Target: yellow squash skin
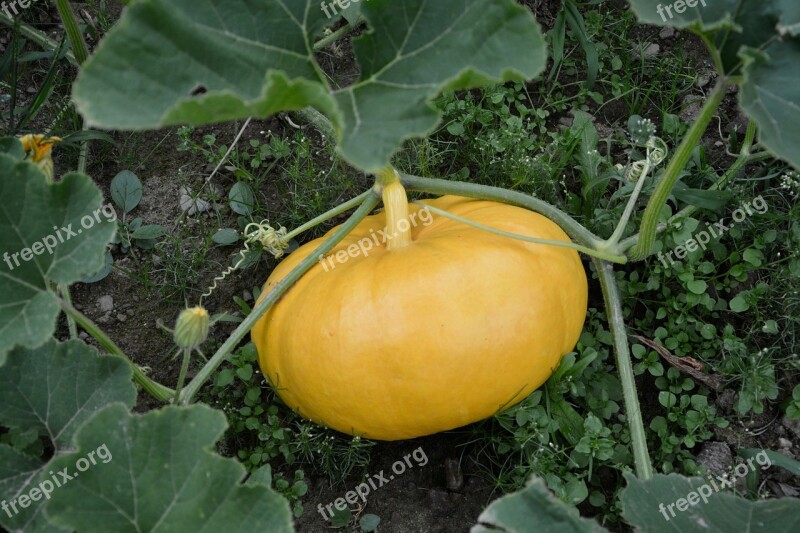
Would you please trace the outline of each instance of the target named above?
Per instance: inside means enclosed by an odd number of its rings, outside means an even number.
[[[260,366],[287,405],[309,419],[343,432],[379,440],[407,439],[448,430],[484,419],[521,401],[548,379],[564,354],[572,350],[581,333],[587,309],[587,277],[576,250],[502,237],[429,212],[412,227],[410,245],[389,251],[385,244],[331,267],[318,263],[252,328],[252,338],[258,349]],[[536,213],[499,203],[447,196],[426,203],[494,228],[537,238],[568,241],[568,237],[555,223]],[[277,266],[264,287],[262,297],[321,244],[324,237],[303,245]],[[384,212],[366,218],[332,251],[331,255],[386,228]],[[417,213],[421,208],[411,203],[409,213]]]

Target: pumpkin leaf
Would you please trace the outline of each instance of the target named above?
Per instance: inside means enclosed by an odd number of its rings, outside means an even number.
[[[345,130],[340,142],[340,149],[351,161],[369,171],[383,167],[403,139],[432,132],[440,117],[429,102],[444,90],[464,89],[514,79],[535,77],[546,65],[546,44],[529,11],[512,2],[493,0],[456,0],[429,2],[424,0],[384,1],[364,3],[360,9],[373,31],[354,40],[354,51],[361,68],[361,78],[357,83],[335,93],[336,100],[344,116]]]
[[[0,292],[4,298],[4,304],[0,309],[0,366],[8,351],[15,345],[34,347],[42,344],[54,334],[59,307],[56,297],[50,290],[50,283],[73,283],[103,268],[106,249],[117,227],[99,211],[102,201],[101,193],[88,177],[73,173],[66,175],[60,183],[49,185],[43,173],[33,164],[0,154],[0,197],[8,199],[0,210]]]
[[[86,532],[130,531],[267,531],[279,533],[292,531],[290,510],[287,501],[259,481],[243,485],[246,474],[244,467],[233,459],[224,458],[212,452],[215,443],[223,434],[227,426],[224,414],[203,405],[180,408],[171,406],[142,415],[132,415],[124,406],[113,405],[100,412],[81,429],[75,439],[76,451],[53,461],[52,469],[74,469],[79,459],[105,446],[108,460],[91,467],[54,493],[46,508],[47,515],[55,523],[72,530]]]
[[[546,45],[532,14],[512,0],[370,0],[351,12],[360,12],[372,30],[354,40],[354,50],[362,72],[361,79],[348,88],[332,90],[314,57],[313,44],[333,18],[327,18],[317,0],[153,0],[133,3],[83,67],[74,88],[74,100],[89,124],[104,128],[139,129],[181,124],[200,125],[313,107],[329,117],[339,137],[339,149],[346,161],[368,172],[385,167],[404,139],[429,133],[440,120],[430,101],[443,91],[533,77],[545,67]]]
[[[586,532],[600,533],[608,531],[593,520],[581,518],[576,508],[567,505],[557,498],[549,491],[541,478],[533,477],[524,489],[497,499],[482,512],[478,519],[480,523],[471,529],[471,533],[480,533],[502,531],[509,533],[536,531]]]
[[[5,444],[0,444],[0,498],[7,502],[16,502],[17,495],[26,494],[37,485],[30,481],[36,478],[38,472],[46,468],[40,460],[20,452]],[[3,512],[0,518],[0,524],[4,529],[15,533],[26,531],[49,532],[63,532],[67,531],[49,523],[43,514],[40,506],[23,509],[19,506],[15,507],[18,513],[14,512],[15,508],[9,505],[9,512]]]
[[[281,110],[298,109],[314,104],[320,111],[336,114],[329,94],[317,68],[311,50],[311,40],[320,33],[327,21],[318,3],[312,0],[276,1],[228,0],[158,0],[133,3],[87,62],[74,88],[75,101],[86,118],[100,127],[127,129],[149,128],[184,123],[197,125],[253,116],[267,116]],[[129,91],[133,83],[138,91]]]
[[[346,19],[349,24],[354,25],[357,23],[361,15],[360,2],[353,2],[351,1],[350,5],[340,13]],[[333,21],[333,16],[330,20]]]
[[[666,528],[676,531],[745,531],[758,532],[791,531],[800,529],[800,500],[793,498],[773,499],[753,502],[726,492],[713,491],[710,483],[701,478],[688,478],[674,474],[667,475],[657,474],[647,481],[641,481],[629,473],[624,473],[629,485],[622,492],[623,515],[631,526],[640,531],[661,531]],[[683,500],[680,507],[676,504],[679,500]]]
[[[112,255],[110,251],[107,251],[105,255],[103,267],[95,273],[83,277],[79,282],[88,284],[95,283],[104,279],[109,275],[114,264]]]
[[[796,68],[800,61],[800,41],[792,38],[792,42],[777,42],[770,44],[762,53],[750,48],[743,52],[745,81],[742,85],[740,100],[742,107],[760,128],[759,141],[774,153],[800,168],[800,112],[800,71]]]
[[[21,160],[25,158],[25,153],[21,141],[15,137],[5,136],[7,137],[0,137],[0,153],[8,154],[18,160]]]
[[[8,355],[8,360],[0,375],[0,426],[33,430],[50,441],[55,459],[70,450],[76,430],[111,402],[131,407],[135,404],[136,391],[131,379],[133,375],[128,364],[119,357],[102,355],[81,341],[71,341],[61,344],[51,341],[35,349],[17,348]],[[35,502],[23,509],[18,499],[22,495],[27,495],[45,479],[50,479],[49,471],[53,470],[53,464],[2,443],[0,447],[0,501],[17,502],[17,513],[0,512],[0,525],[11,531],[50,529],[41,511],[43,502]]]
[[[685,9],[678,13],[674,5],[658,0],[631,0],[632,8],[642,22],[664,26],[687,28],[706,37],[718,51],[723,74],[741,76],[740,104],[760,128],[759,141],[775,154],[800,169],[800,108],[797,104],[800,99],[800,73],[795,67],[800,61],[800,8],[795,0],[699,0],[690,8],[687,3],[681,3]]]

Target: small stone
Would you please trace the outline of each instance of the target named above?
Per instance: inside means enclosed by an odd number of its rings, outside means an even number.
[[[650,43],[644,48],[643,53],[644,58],[651,58],[655,57],[659,54],[660,50],[660,45],[654,43]]]
[[[558,120],[559,124],[563,125],[569,128],[572,127],[574,121],[573,117],[565,116],[564,117],[560,117]]]
[[[785,438],[779,438],[778,441],[779,447],[783,449],[791,449],[793,445],[791,441]]]
[[[792,432],[796,437],[800,437],[800,419],[791,419],[785,416],[782,422],[783,426]]]
[[[121,322],[125,322],[127,319],[128,318],[127,315],[123,314],[118,314],[117,316],[117,320]]]
[[[667,39],[671,38],[675,36],[676,32],[674,28],[669,26],[664,28],[663,28],[659,34],[660,39]]]
[[[88,340],[89,336],[88,332],[82,331],[79,334],[79,338],[83,340]]]
[[[194,198],[191,196],[187,187],[181,187],[179,190],[179,203],[181,210],[191,216],[200,213],[210,210],[211,205],[209,202],[200,198]]]
[[[698,464],[705,466],[712,472],[717,475],[723,475],[733,464],[733,457],[729,446],[722,442],[706,442],[697,457]]]
[[[102,312],[106,313],[110,313],[114,308],[114,304],[113,297],[109,295],[101,296],[97,301],[97,306]]]
[[[245,302],[249,302],[253,301],[253,296],[251,292],[247,290],[243,290],[242,297]]]

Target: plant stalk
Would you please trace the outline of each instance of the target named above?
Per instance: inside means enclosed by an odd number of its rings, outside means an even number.
[[[607,310],[607,314],[611,332],[614,338],[616,362],[623,390],[625,409],[631,436],[631,444],[633,452],[636,474],[639,479],[646,480],[652,478],[653,472],[648,450],[643,422],[639,403],[623,314],[621,298],[612,265],[599,259],[593,258],[593,262],[597,270]]]
[[[603,240],[596,236],[567,214],[555,207],[541,200],[522,193],[500,188],[463,182],[413,176],[401,173],[401,179],[404,186],[410,190],[442,195],[450,194],[473,198],[500,202],[524,208],[542,214],[560,226],[576,242],[590,249],[597,250]],[[619,262],[625,262],[624,256],[613,256]]]
[[[37,44],[41,47],[46,49],[57,50],[60,44],[42,32],[33,28],[26,24],[20,24],[19,29],[20,33]],[[13,28],[16,25],[14,19],[6,15],[0,10],[0,24]],[[72,64],[78,68],[79,64],[73,51],[67,51],[64,57]]]
[[[185,405],[190,403],[202,385],[210,378],[213,373],[238,344],[250,331],[255,324],[267,311],[289,288],[318,262],[320,257],[332,249],[353,230],[353,228],[373,210],[380,200],[380,192],[373,188],[358,209],[351,215],[349,219],[272,289],[254,308],[198,373],[181,392],[180,403]]]
[[[135,381],[147,392],[156,399],[167,403],[174,394],[173,390],[158,383],[150,379],[122,350],[117,344],[106,335],[104,331],[100,328],[92,321],[64,300],[60,298],[60,305],[63,311],[69,316],[73,317],[76,322],[90,335],[99,342],[102,347],[112,354],[120,357],[127,361],[132,368]]]
[[[74,14],[68,0],[54,0],[66,33],[70,41],[78,66],[82,65],[88,58],[88,49]]]
[[[740,154],[728,170],[712,185],[708,189],[709,191],[720,190],[732,179],[733,179],[746,164],[752,163],[760,159],[754,160],[751,150],[753,145],[757,129],[757,127],[754,121],[750,121],[748,125],[741,149]],[[656,229],[656,234],[660,234],[668,228],[676,221],[694,214],[699,208],[693,205],[689,205],[670,217],[666,223],[659,224]],[[638,233],[620,242],[618,250],[623,253],[636,245],[640,238],[640,234]],[[771,154],[767,154],[768,157],[773,157]]]
[[[332,218],[361,204],[374,192],[370,189],[346,202],[324,213],[293,230],[286,235],[286,240],[290,240],[320,224],[325,222]]]
[[[621,218],[618,223],[614,232],[610,238],[603,244],[609,249],[615,249],[624,234],[626,228],[634,209],[645,182],[651,166],[649,157],[644,166],[644,169],[641,174]]]
[[[654,243],[661,211],[678,179],[689,160],[694,149],[698,144],[712,119],[716,111],[721,104],[725,95],[727,84],[722,78],[717,84],[704,105],[698,117],[683,139],[680,145],[667,167],[647,205],[639,231],[639,240],[628,255],[631,260],[642,260],[649,255]]]
[[[183,348],[183,358],[182,365],[180,371],[177,386],[173,398],[173,403],[177,405],[180,400],[180,395],[184,385],[186,375],[188,371],[188,368],[191,357],[191,349],[187,348]]]
[[[392,237],[386,244],[386,251],[398,250],[410,245],[412,241],[411,230],[411,226],[409,222],[409,205],[407,195],[405,190],[399,180],[383,186],[382,195],[386,225],[386,234]]]
[[[414,201],[414,203],[436,214],[462,223],[500,236],[532,243],[554,246],[572,249],[590,256],[610,261],[610,262],[625,263],[624,257],[619,257],[607,252],[597,251],[584,246],[567,241],[554,240],[531,237],[497,229],[451,213],[422,202]]]
[[[344,36],[350,31],[359,26],[364,19],[360,17],[356,24],[352,25],[348,23],[343,26],[329,35],[314,43],[313,48],[315,50],[321,50],[327,47],[328,45]]]
[[[67,284],[58,284],[57,289],[60,294],[62,298],[68,305],[72,305],[71,293]],[[77,339],[78,335],[77,326],[74,318],[68,314],[65,314],[67,320],[69,333],[71,339]]]
[[[313,107],[307,107],[295,112],[300,117],[310,123],[330,142],[335,145],[337,137],[333,125],[327,117]]]

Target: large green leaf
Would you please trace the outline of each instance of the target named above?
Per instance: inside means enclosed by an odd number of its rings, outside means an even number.
[[[626,474],[628,485],[622,492],[623,514],[629,524],[642,532],[667,530],[684,532],[707,531],[741,531],[770,533],[800,530],[800,500],[793,498],[775,499],[753,502],[726,492],[717,492],[709,481],[699,478],[686,478],[675,474],[667,475],[658,474],[646,481],[641,481],[630,474]],[[680,508],[676,505],[682,499]]]
[[[755,120],[761,131],[759,141],[777,155],[800,169],[800,72],[796,67],[800,61],[800,3],[795,0],[696,0],[693,7],[677,12],[674,5],[660,0],[631,0],[632,8],[642,22],[690,29],[703,36],[718,50],[724,73],[740,77],[741,85],[740,102],[745,111]]]
[[[501,531],[509,533],[525,533],[533,531],[542,531],[562,533],[593,533],[608,532],[595,521],[580,517],[576,508],[568,506],[553,495],[540,478],[533,478],[524,489],[497,499],[481,513],[478,519],[480,523],[471,529],[471,533],[483,533]]]
[[[85,425],[76,437],[77,448],[74,453],[55,460],[52,468],[73,470],[78,460],[94,450],[106,446],[108,460],[91,467],[56,492],[45,510],[52,521],[76,531],[87,532],[190,531],[194,532],[241,531],[265,531],[279,533],[292,531],[290,508],[286,500],[261,483],[242,485],[246,474],[244,467],[234,460],[221,457],[211,452],[216,440],[221,437],[227,425],[223,414],[204,405],[198,405],[187,408],[169,407],[140,416],[132,415],[122,406],[112,406],[100,413]]]
[[[428,102],[443,90],[468,88],[511,79],[530,78],[540,73],[546,62],[545,42],[529,13],[523,8],[510,2],[494,0],[436,0],[386,0],[366,3],[360,8],[373,31],[354,42],[355,53],[362,70],[361,79],[354,85],[336,93],[336,99],[344,114],[346,127],[340,149],[352,160],[368,170],[383,166],[403,138],[431,133],[440,117]]]
[[[0,211],[0,365],[2,365],[7,352],[15,345],[34,347],[43,343],[52,336],[59,307],[55,296],[50,289],[50,283],[73,283],[103,267],[106,246],[113,236],[116,225],[100,211],[103,196],[90,179],[83,175],[69,174],[59,184],[47,185],[45,175],[34,165],[0,153],[0,197],[3,201]]]
[[[792,163],[796,168],[800,168],[800,69],[800,41],[793,37],[791,41],[771,43],[763,52],[750,49],[743,50],[742,56],[747,60],[744,68],[745,80],[741,88],[740,102],[745,111],[755,120],[760,129],[759,140],[774,153]]]
[[[17,348],[8,355],[8,360],[0,373],[0,425],[13,430],[33,430],[48,441],[56,458],[72,448],[74,435],[82,425],[104,407],[111,403],[118,403],[131,408],[135,402],[136,392],[131,380],[132,373],[129,365],[122,358],[101,355],[94,349],[79,341],[71,341],[61,345],[52,340],[35,349]],[[0,500],[7,502],[17,501],[21,495],[26,495],[44,479],[49,479],[53,464],[0,443]],[[17,512],[9,511],[0,512],[0,525],[10,530],[35,530],[48,527],[42,513],[41,501],[24,508],[17,504]]]
[[[371,0],[359,7],[371,30],[353,43],[363,76],[354,85],[334,92],[313,56],[313,43],[329,20],[316,0],[153,0],[132,4],[86,64],[74,87],[74,98],[89,123],[102,127],[125,129],[153,128],[177,124],[204,124],[313,106],[330,117],[339,137],[341,154],[352,164],[369,172],[384,167],[404,139],[432,131],[439,119],[429,102],[442,91],[535,76],[546,64],[544,38],[531,14],[512,0]]]
[[[178,123],[201,124],[252,116],[266,116],[285,109],[299,109],[313,104],[324,112],[334,110],[332,101],[313,58],[311,40],[321,32],[326,19],[318,3],[309,0],[155,0],[133,4],[101,43],[96,52],[85,64],[74,90],[76,102],[88,121],[98,126],[125,129],[149,128]]]

